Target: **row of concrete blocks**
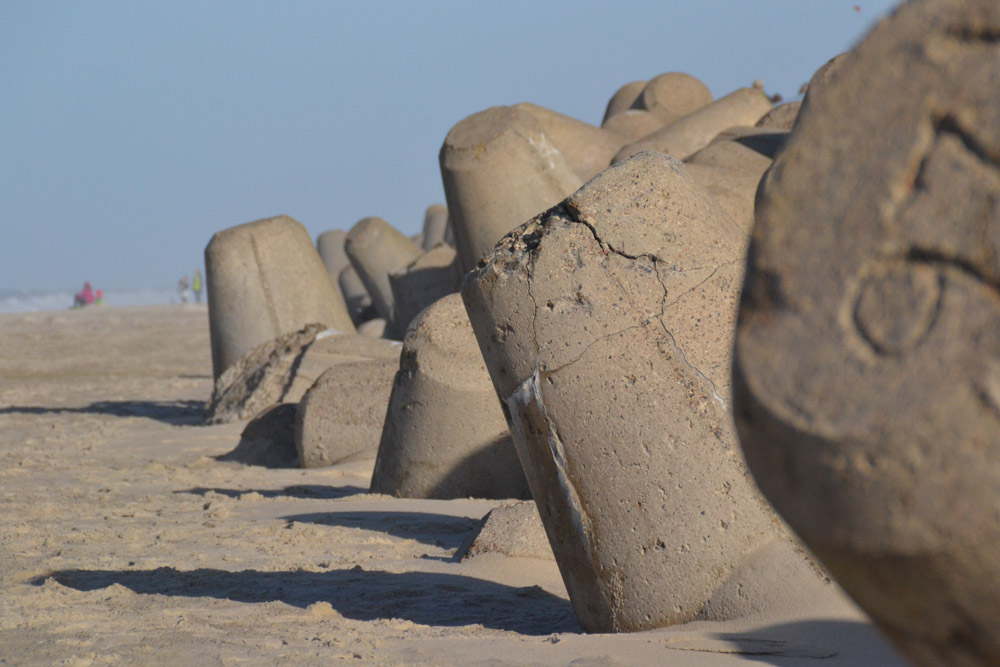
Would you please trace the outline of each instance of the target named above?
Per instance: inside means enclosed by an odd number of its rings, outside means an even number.
[[[751,571],[785,568],[773,584],[823,592],[824,584],[750,480],[735,433],[730,382],[731,356],[754,191],[761,189],[737,345],[737,420],[755,477],[792,526],[905,653],[921,661],[985,663],[1000,661],[995,553],[998,536],[995,465],[996,433],[984,427],[994,399],[995,365],[983,364],[979,379],[945,406],[946,419],[931,419],[936,393],[906,371],[899,358],[923,353],[919,365],[945,387],[954,374],[923,343],[937,334],[940,350],[961,336],[951,327],[935,327],[943,312],[964,312],[941,295],[946,287],[979,308],[965,308],[976,327],[973,347],[992,337],[996,297],[975,291],[995,275],[968,237],[982,226],[977,206],[947,205],[949,185],[984,205],[996,191],[995,107],[990,101],[998,68],[985,39],[1000,32],[1000,13],[986,0],[946,3],[926,0],[909,5],[847,58],[816,73],[790,147],[760,181],[786,136],[791,107],[775,109],[759,90],[746,89],[712,102],[686,75],[666,75],[618,91],[600,129],[529,104],[489,109],[456,124],[442,145],[440,164],[463,284],[464,317],[454,295],[439,299],[409,327],[381,434],[373,490],[402,493],[402,479],[433,471],[421,494],[440,487],[441,461],[467,461],[498,440],[459,435],[456,460],[445,456],[446,425],[464,426],[484,414],[467,408],[468,389],[449,393],[432,370],[460,357],[442,322],[473,333],[493,390],[518,458],[484,456],[486,475],[524,474],[582,627],[589,631],[632,631],[692,620],[730,617],[753,600]],[[962,505],[963,524],[948,525],[947,501],[920,495],[924,481],[952,500],[981,490],[985,508]],[[899,227],[916,229],[918,253],[893,252]],[[944,209],[955,214],[954,231],[937,231],[922,219]],[[923,406],[923,418],[902,420],[906,406],[891,402],[901,391]],[[949,431],[968,435],[953,453],[936,445]],[[878,128],[887,136],[870,147],[857,127]],[[943,109],[911,104],[913,86]],[[879,421],[867,404],[877,399],[894,419]],[[443,397],[432,411],[413,419],[436,392]],[[844,220],[854,225],[844,239],[830,233]],[[406,418],[430,435],[425,443],[405,426]],[[931,596],[920,593],[925,575],[938,586]],[[815,250],[824,280],[811,279]],[[901,224],[871,225],[886,214]],[[886,89],[904,101],[886,106]],[[844,414],[823,407],[832,396]],[[731,109],[751,109],[735,121]]]
[[[325,465],[370,455],[375,434],[379,445],[372,491],[419,497],[525,497],[530,486],[583,627],[591,631],[637,630],[686,620],[711,608],[710,599],[753,553],[791,543],[773,530],[773,519],[747,485],[725,416],[728,383],[719,375],[728,355],[730,318],[746,233],[675,161],[661,153],[643,153],[605,170],[581,190],[583,178],[568,169],[565,155],[593,145],[593,133],[613,134],[529,104],[491,109],[462,121],[449,134],[440,156],[447,197],[460,263],[476,267],[484,253],[491,258],[466,277],[465,306],[456,293],[437,300],[411,324],[402,348],[354,359],[342,349],[354,345],[346,319],[303,308],[296,323],[277,326],[286,330],[315,321],[341,331],[296,347],[280,340],[262,357],[283,357],[296,381],[282,380],[268,402],[299,401],[294,430],[300,464]],[[690,169],[716,175],[719,188],[741,183],[741,206],[752,206],[752,192],[785,130],[752,128],[772,107],[760,92],[751,89],[702,107],[725,108],[735,99],[764,100],[743,122],[747,127],[725,133],[732,122],[719,120]],[[365,219],[343,236],[332,234],[332,254],[341,246],[380,315],[390,322],[404,322],[389,274],[421,255],[412,242],[378,219]],[[599,194],[599,208],[640,235],[674,239],[672,253],[599,240],[588,217],[577,219],[583,199]],[[630,365],[651,365],[662,382],[664,358],[671,361],[668,376],[686,370],[688,376],[671,390],[685,399],[661,415],[647,405],[629,404],[622,392],[650,389]],[[564,408],[542,403],[565,368],[592,365],[599,378],[595,386],[571,387]],[[568,215],[577,231],[571,239],[545,239],[545,271],[536,281],[542,229]],[[214,257],[222,245],[218,234],[206,251],[214,351],[217,334]],[[660,337],[635,356],[636,317]],[[228,231],[252,238],[261,227],[294,227],[288,219],[262,221]],[[655,185],[654,206],[633,221],[636,197]],[[578,189],[574,196],[496,244],[515,225],[551,208]],[[267,273],[260,248],[280,248],[280,243],[256,241],[257,273]],[[618,351],[613,363],[588,361],[606,345]],[[306,243],[300,240],[302,251],[274,264],[305,266]],[[668,295],[680,329],[662,325]],[[315,287],[286,289],[285,297],[292,302]],[[690,76],[657,77],[651,90],[672,79],[690,83]],[[692,419],[698,421],[697,439],[683,441]],[[331,262],[332,270],[343,287],[344,264]],[[709,479],[727,492],[700,486]],[[686,333],[680,323],[696,322],[696,329]],[[367,434],[350,430],[368,422]],[[706,518],[692,522],[687,510]]]

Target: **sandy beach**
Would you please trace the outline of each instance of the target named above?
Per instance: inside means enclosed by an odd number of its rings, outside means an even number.
[[[319,469],[273,469],[219,459],[236,447],[244,423],[202,427],[202,409],[213,388],[206,307],[179,305],[0,314],[0,662],[15,664],[318,664],[340,659],[372,664],[639,664],[720,665],[749,661],[779,665],[894,664],[898,659],[864,615],[841,592],[813,601],[799,599],[735,621],[701,621],[656,631],[623,635],[586,635],[580,631],[554,560],[485,553],[458,562],[454,554],[498,501],[470,499],[446,501],[403,500],[367,493],[373,461]]]

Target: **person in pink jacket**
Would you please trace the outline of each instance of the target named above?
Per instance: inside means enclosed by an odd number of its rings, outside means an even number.
[[[95,297],[89,282],[85,282],[83,289],[74,296],[74,307],[81,307],[93,304],[95,300]]]

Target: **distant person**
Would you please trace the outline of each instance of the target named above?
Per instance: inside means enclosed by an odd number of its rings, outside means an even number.
[[[82,290],[74,295],[74,308],[81,308],[87,305],[93,304],[95,300],[95,296],[89,282],[85,282]]]
[[[103,305],[103,292],[101,289],[97,289],[99,290],[96,290],[96,297],[94,303],[94,305]]]
[[[203,285],[202,273],[196,268],[192,281],[192,291],[193,291],[196,303],[200,304]]]
[[[186,275],[179,280],[177,290],[183,304],[186,304],[188,301],[189,283],[189,279]]]

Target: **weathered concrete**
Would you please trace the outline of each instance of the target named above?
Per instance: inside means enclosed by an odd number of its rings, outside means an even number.
[[[629,109],[610,118],[603,124],[601,128],[620,136],[625,145],[629,145],[655,132],[666,125],[661,118],[647,111],[638,109]]]
[[[398,360],[386,359],[367,359],[334,365],[325,371],[300,401],[295,427],[295,443],[301,465],[307,468],[322,467],[349,461],[374,458],[377,452],[383,424]]]
[[[710,104],[714,99],[707,86],[695,77],[681,72],[667,72],[659,75],[650,80],[633,103],[633,108],[645,110],[659,117],[664,124],[671,123]]]
[[[621,136],[577,119],[528,102],[515,105],[517,109],[528,112],[538,120],[548,137],[565,158],[568,165],[579,177],[582,182],[586,182],[609,166],[612,159],[626,142]]]
[[[373,304],[371,297],[353,266],[348,266],[339,273],[338,282],[350,316],[356,327],[363,323],[378,316]]]
[[[356,223],[348,233],[345,243],[345,251],[371,298],[378,315],[387,322],[387,334],[393,338],[401,338],[404,332],[395,326],[394,300],[389,280],[389,274],[408,265],[422,254],[422,249],[380,217],[367,217]]]
[[[796,118],[801,107],[801,101],[792,101],[783,104],[779,104],[766,114],[756,123],[756,127],[776,131],[790,131],[794,124]]]
[[[682,160],[709,144],[714,137],[727,128],[742,125],[753,125],[774,106],[771,101],[762,91],[752,88],[743,88],[733,92],[665,126],[642,139],[622,148],[613,160],[619,162],[640,152],[650,150],[662,152]]]
[[[407,497],[447,499],[466,497],[499,498],[529,498],[527,485],[507,425],[460,296],[456,293],[444,297],[422,312],[408,331],[392,391],[371,486],[372,492]]]
[[[327,368],[338,363],[378,358],[399,360],[399,343],[382,340],[375,340],[352,333],[343,333],[327,329],[323,325],[313,324],[298,331],[286,334],[256,347],[227,369],[216,382],[211,401],[206,409],[205,424],[215,424],[250,419],[277,403],[296,403]]]
[[[789,132],[753,127],[734,127],[726,130],[715,137],[709,145],[690,156],[685,162],[689,164],[697,164],[726,169],[745,171],[755,175],[759,179],[772,163],[774,158],[783,147]]]
[[[288,216],[279,216],[236,226],[216,233],[205,249],[205,265],[214,377],[218,377],[245,353],[262,343],[311,323],[320,323],[339,330],[353,332],[354,328],[340,293],[333,284],[308,233],[301,224]]]
[[[298,331],[285,334],[255,347],[226,369],[216,380],[211,399],[205,413],[205,424],[216,424],[251,419],[264,410],[284,400],[285,392],[295,368],[307,348],[327,326],[320,324],[311,324]]]
[[[1000,56],[1000,5],[992,0],[920,1],[905,3],[819,83],[811,87],[792,136],[762,184],[737,333],[734,366],[735,415],[747,461],[761,489],[820,560],[909,658],[920,664],[1000,664],[1000,263],[1000,219],[997,202],[1000,191]]]
[[[613,117],[632,108],[633,104],[642,92],[648,82],[646,80],[630,82],[619,88],[609,100],[605,113],[602,119],[602,127]]]
[[[379,339],[384,337],[386,332],[387,322],[383,319],[379,318],[375,318],[365,322],[358,326],[358,333],[364,337]]]
[[[686,164],[685,169],[692,180],[712,199],[723,208],[730,217],[745,233],[749,234],[754,224],[754,205],[755,197],[761,177],[755,172],[694,164]]]
[[[440,243],[445,242],[449,225],[447,208],[442,204],[433,204],[426,209],[422,228],[423,237],[421,246],[424,251],[428,251]]]
[[[533,115],[516,107],[493,107],[467,117],[450,130],[440,151],[439,160],[450,218],[463,273],[473,267],[507,232],[560,201],[582,185],[582,180],[572,169]]]
[[[728,414],[729,356],[746,235],[686,175],[682,163],[664,154],[645,153],[605,171],[564,202],[505,237],[485,263],[467,276],[462,294],[496,391],[505,403],[518,452],[579,621],[588,632],[641,630],[691,620],[744,559],[777,538],[773,516],[757,495],[740,460]]]
[[[394,298],[396,319],[395,330],[404,332],[416,316],[424,309],[445,296],[458,291],[462,276],[459,269],[456,251],[449,245],[442,243],[423,254],[402,270],[392,273],[389,278]]]
[[[344,250],[346,231],[338,229],[327,231],[320,234],[316,241],[317,249],[328,273],[334,281],[338,280],[341,272],[351,264]]]
[[[553,554],[535,503],[531,501],[522,501],[499,506],[487,513],[479,527],[456,552],[456,559],[462,560],[488,553],[498,553],[512,557],[524,557],[553,560]]]

